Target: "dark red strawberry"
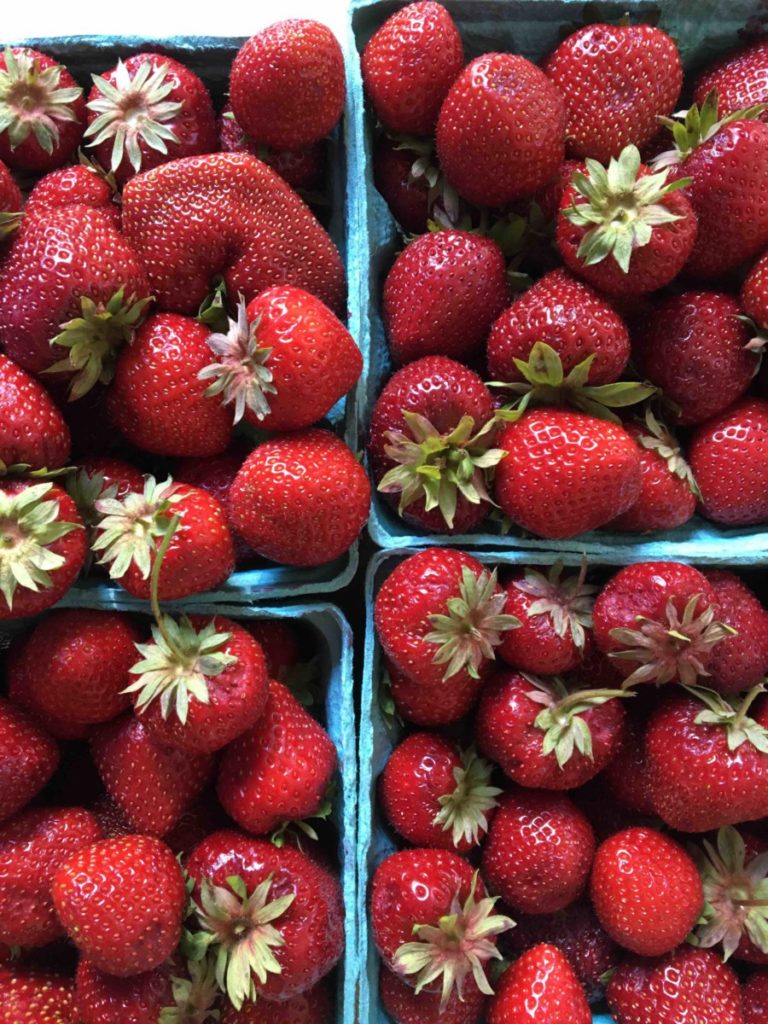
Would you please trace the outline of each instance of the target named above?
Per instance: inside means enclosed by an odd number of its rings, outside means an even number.
[[[656,817],[650,785],[644,746],[644,732],[647,716],[650,710],[643,707],[643,695],[639,693],[630,706],[621,743],[618,750],[604,770],[599,779],[612,799],[622,808],[649,818]],[[654,692],[651,696],[655,705],[656,698]]]
[[[103,834],[103,838],[108,839],[131,834],[135,834],[136,830],[119,806],[104,792],[91,807],[92,811],[98,822]]]
[[[478,682],[468,675],[459,682],[451,681],[451,685],[437,690],[431,686],[424,686],[421,682],[412,680],[387,660],[385,679],[388,683],[394,709],[403,720],[422,727],[444,726],[458,721],[468,714],[477,702],[479,691]]]
[[[430,205],[430,187],[426,175],[414,176],[414,165],[420,156],[413,150],[402,147],[384,136],[376,144],[372,157],[374,184],[389,206],[390,211],[404,231],[414,235],[426,232]]]
[[[365,472],[347,445],[328,430],[312,428],[264,441],[245,460],[230,490],[229,512],[236,531],[261,556],[284,565],[313,566],[331,562],[346,553],[355,541],[368,517],[370,502],[370,484]]]
[[[80,163],[53,171],[39,180],[31,191],[25,207],[25,215],[44,214],[51,210],[73,205],[81,205],[100,210],[108,216],[113,226],[120,229],[120,208],[115,201],[115,191],[109,181],[90,164]]]
[[[705,574],[715,593],[719,607],[719,619],[736,631],[736,635],[729,638],[728,642],[716,645],[709,666],[710,676],[707,680],[708,686],[722,693],[737,693],[746,691],[761,681],[768,673],[768,612],[754,593],[733,573],[723,570],[711,570]]]
[[[4,252],[6,242],[20,227],[22,220],[22,198],[21,193],[10,171],[2,161],[0,161],[0,255]]]
[[[0,56],[0,125],[0,158],[12,167],[35,172],[47,171],[62,165],[73,155],[80,141],[85,124],[85,104],[82,90],[64,66],[46,54],[26,47],[8,47]]]
[[[229,491],[248,453],[248,449],[235,447],[218,456],[202,459],[189,458],[177,462],[174,469],[174,479],[201,489],[207,492],[220,502],[226,513],[234,546],[235,560],[237,564],[253,556],[252,550],[237,533],[232,523],[229,511]]]
[[[12,963],[0,967],[0,1020],[5,1024],[78,1024],[78,1015],[76,1010],[73,980],[55,971]]]
[[[278,1003],[261,1000],[245,1003],[239,1011],[232,1006],[225,1006],[221,1018],[221,1024],[333,1024],[333,1002],[328,982],[323,980],[305,992]]]
[[[224,152],[245,152],[257,157],[275,170],[292,189],[314,190],[322,187],[326,163],[326,145],[322,140],[304,148],[285,150],[272,150],[256,141],[246,134],[235,118],[230,104],[226,102],[218,122],[220,149]]]
[[[418,994],[407,982],[391,971],[382,968],[379,975],[379,994],[384,1009],[395,1024],[480,1024],[488,1000],[486,995],[475,987],[467,986],[461,999],[455,991],[444,1007],[439,992],[422,991]]]
[[[741,288],[740,299],[741,306],[747,316],[753,320],[759,330],[768,329],[768,253],[764,253],[754,264],[747,275]]]
[[[741,990],[743,1019],[743,1024],[762,1024],[768,1017],[768,971],[760,971],[751,975],[743,985]]]
[[[491,1001],[487,1019],[489,1024],[517,1024],[527,1017],[530,1024],[591,1024],[592,1015],[581,985],[562,952],[555,946],[543,944],[529,950],[504,972],[498,984],[497,993]]]
[[[32,469],[55,469],[66,465],[70,452],[70,433],[63,416],[42,385],[0,353],[0,460],[6,467],[16,464],[27,464]]]
[[[150,1024],[165,1022],[187,1021],[191,1024],[200,1024],[216,1018],[214,1008],[220,994],[211,964],[190,962],[185,969],[177,960],[169,960],[152,970],[127,977],[117,977],[104,972],[84,957],[80,958],[76,976],[76,1003],[83,1024]]]
[[[566,133],[568,153],[581,158],[590,157],[605,163],[611,157],[617,157],[628,143],[641,147],[651,140],[658,128],[657,116],[669,116],[675,108],[683,83],[683,68],[677,47],[672,39],[660,29],[646,24],[598,24],[589,24],[568,36],[550,56],[543,67],[564,97],[568,113]]]
[[[444,356],[428,356],[410,363],[395,373],[381,392],[372,412],[368,449],[371,466],[378,488],[406,521],[436,532],[466,533],[475,528],[492,509],[488,492],[488,471],[503,457],[503,452],[493,446],[495,437],[493,397],[479,376],[466,367]],[[424,465],[433,467],[434,476],[423,472]]]
[[[713,90],[717,92],[721,117],[768,101],[768,44],[761,40],[730,53],[707,68],[696,80],[693,93],[693,102],[701,106]],[[766,121],[766,115],[762,112],[761,118]]]
[[[244,620],[241,624],[261,646],[266,662],[269,678],[286,684],[292,670],[300,664],[312,660],[305,645],[305,638],[291,619],[270,619]]]
[[[448,180],[467,201],[483,206],[500,206],[517,199],[530,197],[554,178],[563,160],[566,116],[564,101],[556,88],[541,70],[522,56],[503,53],[490,53],[477,58],[468,65],[452,85],[440,110],[436,134],[439,159]]]

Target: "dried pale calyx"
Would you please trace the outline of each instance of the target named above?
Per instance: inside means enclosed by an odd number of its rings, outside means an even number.
[[[722,117],[718,113],[719,100],[717,90],[713,89],[707,96],[700,108],[694,104],[687,110],[680,111],[671,117],[658,117],[659,122],[672,132],[673,148],[657,155],[651,162],[654,168],[662,168],[679,164],[698,147],[713,138],[722,127],[734,121],[751,120],[757,119],[768,107],[766,103],[755,104],[750,107],[734,111]]]
[[[691,469],[684,457],[679,443],[669,429],[655,417],[652,411],[648,409],[645,416],[644,426],[645,432],[637,438],[638,443],[648,450],[653,451],[666,462],[670,472],[688,485],[689,489],[697,498],[701,497],[700,491],[694,477]]]
[[[444,831],[450,831],[453,843],[457,845],[463,840],[474,845],[478,844],[483,833],[487,832],[489,825],[487,814],[498,805],[497,797],[502,793],[501,789],[490,785],[493,768],[489,762],[477,755],[473,748],[461,752],[462,766],[454,769],[455,788],[452,792],[439,797],[441,809],[436,816],[433,823],[442,827]]]
[[[514,580],[513,587],[536,599],[527,608],[527,617],[548,615],[557,636],[563,638],[570,634],[571,639],[578,650],[583,650],[586,642],[585,629],[593,626],[592,611],[598,587],[585,583],[587,565],[583,560],[579,574],[563,577],[564,564],[559,561],[553,564],[546,575],[534,569],[526,568],[523,579]]]
[[[105,497],[96,501],[95,507],[101,518],[96,527],[97,536],[92,546],[95,552],[101,552],[99,564],[108,565],[111,579],[120,579],[134,564],[144,579],[149,578],[152,566],[152,556],[158,551],[158,546],[171,527],[173,519],[173,506],[182,499],[171,478],[159,484],[153,476],[146,476],[143,493],[130,493],[120,500],[113,497]]]
[[[726,696],[706,688],[689,686],[685,687],[689,694],[705,705],[705,709],[698,714],[694,723],[723,727],[726,731],[727,741],[729,751],[737,751],[743,744],[748,743],[761,752],[768,754],[768,729],[749,716],[748,712],[756,699],[765,692],[765,683],[761,682],[754,687],[744,696]]]
[[[214,965],[205,960],[200,962],[191,961],[186,964],[186,975],[172,975],[171,982],[174,1005],[162,1009],[157,1024],[204,1024],[209,1020],[220,1020],[220,1011],[215,1008],[221,993],[216,981]]]
[[[59,124],[63,122],[75,122],[78,118],[71,105],[83,95],[80,86],[60,87],[60,81],[63,67],[57,64],[41,71],[38,59],[23,50],[16,53],[9,47],[4,49],[5,69],[0,69],[0,133],[6,133],[12,150],[18,148],[31,134],[45,152],[50,155],[59,141]]]

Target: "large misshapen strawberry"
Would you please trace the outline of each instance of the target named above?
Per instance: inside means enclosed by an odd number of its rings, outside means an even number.
[[[55,170],[38,180],[29,195],[24,210],[25,216],[73,205],[80,205],[100,210],[107,215],[114,227],[120,229],[120,211],[114,179],[109,175],[105,175],[96,165],[82,157],[83,162]]]

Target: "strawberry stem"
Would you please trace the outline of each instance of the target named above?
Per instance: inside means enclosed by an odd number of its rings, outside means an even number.
[[[172,652],[182,657],[176,646],[170,637],[164,623],[164,618],[159,601],[159,577],[162,563],[180,522],[180,516],[176,513],[171,519],[167,529],[153,561],[150,579],[150,601],[151,609],[161,635]]]

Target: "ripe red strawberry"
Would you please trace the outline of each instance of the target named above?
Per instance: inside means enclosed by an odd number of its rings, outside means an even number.
[[[143,492],[131,492],[122,501],[112,497],[100,498],[95,505],[101,518],[96,527],[97,536],[92,546],[99,555],[100,564],[108,565],[110,576],[134,596],[147,599],[150,594],[150,572],[159,547],[177,516],[179,520],[159,570],[158,592],[160,600],[172,600],[213,589],[226,580],[234,569],[234,548],[224,509],[216,499],[201,489],[167,480],[160,484],[151,476],[146,476]]]
[[[736,822],[757,820],[768,815],[768,701],[762,700],[752,706],[759,689],[755,687],[743,698],[722,696],[708,690],[696,690],[695,695],[677,690],[664,698],[652,715],[645,736],[646,759],[653,801],[658,815],[671,827],[679,831],[702,832]]]
[[[463,1001],[455,991],[443,1007],[440,993],[421,990],[418,994],[407,982],[391,971],[382,968],[379,975],[379,995],[384,1009],[395,1024],[479,1024],[484,1018],[484,1012],[488,999],[478,988],[469,986],[465,989]]]
[[[168,313],[150,315],[139,329],[131,344],[123,349],[118,358],[107,402],[110,420],[128,441],[145,451],[161,455],[206,457],[221,454],[229,445],[232,429],[231,416],[218,399],[206,393],[206,384],[198,376],[211,361],[210,330],[196,320]]]
[[[498,984],[497,993],[491,1001],[487,1018],[488,1024],[518,1024],[527,1018],[530,1024],[591,1024],[592,1015],[582,988],[563,953],[555,946],[542,944],[529,950],[504,972]]]
[[[440,110],[436,133],[438,155],[447,179],[467,201],[483,206],[501,206],[513,200],[531,196],[555,176],[563,160],[566,116],[564,101],[555,87],[539,68],[521,56],[503,53],[490,53],[477,58],[468,65],[450,88]]]
[[[8,479],[0,481],[0,566],[0,620],[37,614],[55,604],[69,589],[75,581],[85,561],[87,546],[83,524],[69,495],[54,483]]]
[[[602,652],[613,655],[617,668],[625,678],[625,686],[650,682],[658,684],[678,681],[690,686],[706,675],[716,643],[726,642],[732,631],[715,619],[718,611],[717,595],[704,575],[690,565],[674,562],[642,562],[622,568],[602,590],[595,603],[593,613],[595,639]]]
[[[472,993],[476,988],[488,996],[493,992],[484,973],[489,961],[502,958],[496,946],[497,936],[513,927],[510,919],[494,912],[495,900],[487,897],[483,881],[467,862],[452,852],[428,849],[411,849],[392,854],[379,865],[373,878],[370,900],[370,917],[374,941],[385,966],[413,985],[417,991],[442,991],[442,1007],[446,1005],[454,991],[461,997],[465,990]]]
[[[331,409],[356,383],[362,370],[362,356],[350,334],[329,308],[312,294],[292,286],[275,286],[261,293],[246,306],[241,300],[236,320],[229,319],[227,332],[210,334],[207,339],[208,350],[199,378],[210,383],[205,396],[220,396],[220,401],[233,407],[235,423],[243,419],[268,431],[287,431],[308,427],[325,416]]]
[[[235,562],[238,564],[253,556],[252,550],[237,533],[232,523],[229,508],[229,491],[247,455],[247,450],[235,447],[218,456],[201,459],[190,458],[178,461],[174,469],[174,479],[201,489],[212,495],[224,508],[234,545]]]
[[[36,722],[29,714],[3,698],[0,698],[0,820],[4,821],[20,810],[43,789],[59,765],[59,746]]]
[[[466,533],[477,526],[487,515],[491,507],[487,488],[489,471],[504,454],[494,447],[494,403],[492,395],[479,376],[466,367],[444,356],[428,356],[405,365],[395,373],[381,392],[372,411],[368,450],[372,471],[379,488],[406,521],[436,532]],[[424,465],[432,466],[435,476],[424,474]]]
[[[0,161],[0,255],[4,249],[4,243],[19,229],[22,219],[21,209],[22,205],[22,198],[21,193],[10,171],[2,161]]]
[[[703,904],[703,890],[696,864],[680,845],[658,831],[637,827],[617,833],[601,843],[595,856],[590,885],[593,907],[604,929],[621,946],[643,956],[654,957],[671,951],[684,940],[698,920]]]
[[[363,85],[377,118],[390,133],[420,136],[430,136],[434,130],[443,100],[464,66],[462,41],[457,28],[448,10],[439,3],[426,0],[410,4],[392,14],[367,42],[361,58]]]
[[[224,152],[245,152],[257,157],[275,170],[291,188],[298,190],[304,189],[309,190],[317,189],[322,186],[326,162],[326,144],[322,141],[298,149],[274,150],[257,142],[246,134],[235,118],[230,104],[226,102],[218,122],[220,150]]]
[[[752,319],[759,329],[768,329],[768,253],[764,253],[754,264],[747,275],[742,286],[740,296],[740,304],[745,314]]]
[[[418,732],[407,737],[390,755],[379,782],[379,800],[384,813],[391,826],[412,845],[467,852],[481,843],[488,830],[501,790],[490,785],[492,767],[471,750],[463,751],[441,737],[430,733]]]
[[[119,230],[120,224],[120,208],[115,201],[115,192],[110,182],[90,164],[80,163],[50,172],[38,181],[30,193],[24,211],[28,218],[32,214],[44,214],[51,210],[74,205],[81,205],[100,210],[108,216],[113,226]]]
[[[164,843],[154,837],[137,835],[101,841],[73,854],[56,872],[53,883],[53,900],[58,916],[71,939],[92,964],[101,970],[120,977],[129,977],[157,967],[168,958],[178,945],[187,897],[182,872],[171,851]]]
[[[516,364],[517,359],[528,362],[533,346],[538,342],[544,342],[557,352],[566,375],[587,358],[593,357],[588,378],[590,385],[600,385],[617,381],[629,359],[629,335],[623,322],[609,303],[590,288],[563,269],[556,269],[546,274],[504,311],[494,324],[489,335],[487,356],[489,373],[494,380],[509,382],[522,382],[524,378]]]
[[[707,518],[726,525],[749,525],[768,521],[768,401],[747,398],[737,403],[719,416],[698,427],[691,439],[688,450],[688,459],[701,492],[700,509]]]
[[[654,960],[628,959],[616,969],[607,987],[607,1002],[618,1024],[673,1024],[682,1017],[698,1024],[743,1024],[738,981],[734,972],[710,951],[694,949],[684,945],[665,957]]]
[[[479,693],[478,682],[468,675],[458,682],[452,681],[450,687],[443,687],[439,690],[431,686],[425,686],[419,681],[410,679],[390,662],[386,662],[386,677],[396,713],[405,721],[423,727],[443,726],[457,722],[469,713],[477,701]]]
[[[308,713],[281,682],[271,681],[265,710],[257,722],[227,748],[220,764],[217,785],[218,798],[225,810],[241,827],[254,834],[269,834],[287,822],[313,817],[320,812],[337,765],[336,749],[328,734]]]
[[[431,190],[426,174],[415,175],[414,166],[420,157],[415,150],[403,148],[384,135],[375,145],[372,158],[374,185],[386,202],[392,214],[404,232],[415,235],[426,233],[431,204]]]
[[[388,274],[384,286],[382,311],[393,363],[400,365],[428,355],[442,355],[461,360],[468,360],[479,354],[492,324],[507,303],[509,295],[503,255],[497,244],[491,240],[465,231],[441,230],[416,238],[399,254]]]
[[[582,413],[558,408],[543,408],[526,411],[516,422],[508,423],[498,436],[497,445],[508,454],[497,466],[494,484],[494,498],[515,524],[539,536],[552,539],[567,538],[598,528],[628,509],[638,498],[641,485],[641,457],[631,437],[619,426]]]
[[[743,1018],[743,1024],[762,1024],[768,1017],[768,971],[760,971],[751,975],[743,985],[741,991],[741,998]]]
[[[0,967],[0,1001],[3,1024],[78,1024],[78,1016],[75,1005],[74,985],[71,979],[57,972],[13,963]]]
[[[221,965],[221,976],[226,978],[226,993],[236,1009],[255,996],[280,1003],[309,990],[334,967],[342,954],[344,941],[342,896],[339,883],[331,873],[298,850],[286,845],[280,850],[271,843],[232,831],[220,831],[209,836],[197,847],[187,863],[187,872],[194,883],[193,898],[202,940]]]
[[[554,675],[577,668],[584,657],[592,620],[592,607],[597,587],[585,583],[586,563],[581,572],[563,577],[563,564],[559,561],[551,567],[547,574],[533,569],[514,569],[504,582],[507,598],[507,610],[519,620],[520,626],[504,636],[498,653],[505,663],[524,672]]]
[[[370,484],[366,474],[347,445],[328,430],[312,428],[265,441],[249,454],[230,489],[229,512],[235,529],[259,555],[284,565],[313,566],[332,562],[350,549],[368,518],[370,502]]]
[[[482,861],[483,876],[490,889],[515,911],[532,914],[551,914],[568,906],[581,896],[586,886],[595,851],[594,835],[586,818],[566,796],[515,788],[501,798],[483,850]]]
[[[216,151],[218,141],[212,102],[205,86],[198,76],[178,61],[158,53],[140,52],[118,62],[115,68],[93,78],[94,83],[88,98],[88,125],[84,136],[100,164],[111,171],[121,185],[136,174],[171,160]]]
[[[707,681],[708,686],[722,693],[735,693],[744,692],[760,682],[768,672],[768,613],[754,593],[733,573],[722,570],[711,570],[705,574],[715,593],[719,607],[719,619],[737,631],[727,642],[716,646],[709,667],[710,677]]]
[[[669,116],[675,108],[683,83],[683,70],[677,46],[664,31],[646,24],[628,25],[591,24],[569,35],[550,56],[543,67],[564,98],[568,113],[566,133],[568,154],[582,158],[590,157],[603,162],[618,156],[626,145],[644,146],[656,133],[658,127],[657,116]]]
[[[70,452],[70,433],[63,416],[41,384],[35,380],[5,356],[0,353],[0,460],[6,467],[15,464],[28,464],[31,469],[54,469],[66,465]]]
[[[768,44],[762,40],[730,53],[707,68],[696,80],[693,93],[693,102],[701,106],[713,90],[717,91],[721,117],[768,101]],[[763,112],[761,120],[767,120]]]
[[[304,637],[299,631],[293,621],[284,619],[243,620],[242,625],[261,646],[266,662],[269,678],[286,684],[291,671],[301,663],[309,661]]]
[[[630,144],[606,168],[589,158],[583,168],[574,173],[570,186],[563,192],[557,224],[557,246],[567,267],[595,288],[611,295],[632,296],[653,291],[671,283],[689,259],[697,235],[697,220],[692,205],[680,190],[687,183],[682,180],[667,180],[670,172],[666,169],[656,173],[642,163],[638,149]]]
[[[600,776],[600,781],[609,795],[621,808],[649,818],[656,817],[651,791],[644,745],[644,731],[650,707],[644,707],[643,693],[639,693],[636,700],[632,701],[620,747]],[[655,691],[649,694],[655,707],[656,700]]]
[[[220,1018],[222,1024],[333,1024],[333,1003],[328,982],[323,980],[304,993],[299,994],[279,1003],[262,1000],[246,1003],[239,1011],[230,1005],[225,1007]]]
[[[99,728],[91,742],[92,756],[99,774],[109,794],[138,830],[163,836],[175,825],[185,810],[191,806],[205,787],[213,772],[214,762],[210,755],[194,755],[157,744],[141,721],[131,714]]]
[[[85,104],[82,90],[64,66],[46,54],[26,47],[7,47],[0,56],[0,159],[12,167],[35,172],[48,171],[64,164],[75,152],[82,136],[85,122]]]
[[[53,368],[70,376],[72,397],[80,397],[99,381],[106,383],[111,379],[116,348],[131,337],[151,295],[143,267],[133,247],[118,233],[102,211],[78,205],[51,210],[29,218],[0,271],[0,342],[9,356],[27,371],[37,373]]]
[[[242,294],[247,302],[273,284],[291,284],[313,293],[338,313],[343,306],[345,289],[343,264],[333,242],[306,205],[276,173],[248,153],[220,153],[168,163],[130,180],[123,193],[123,229],[147,267],[151,288],[160,309],[193,316],[211,289],[212,279],[221,274],[232,297]],[[205,208],[201,210],[201,195],[205,196]]]
[[[200,1024],[216,1018],[213,1009],[219,995],[212,965],[190,962],[185,970],[176,960],[167,961],[153,970],[128,977],[116,977],[102,971],[87,959],[81,956],[76,973],[76,1004],[83,1024],[114,1024],[117,1020],[124,1024],[155,1024],[159,1021],[187,1021],[191,1024]]]

